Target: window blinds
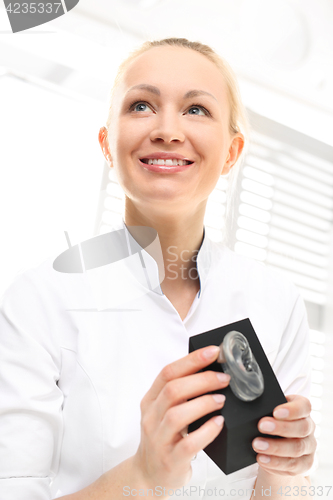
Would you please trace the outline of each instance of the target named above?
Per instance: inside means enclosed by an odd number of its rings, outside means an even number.
[[[306,301],[322,305],[326,303],[329,251],[333,214],[333,167],[328,161],[306,151],[306,141],[303,150],[287,145],[283,141],[275,140],[258,131],[253,131],[251,145],[240,176],[238,214],[234,248],[236,252],[255,258],[287,274],[297,286]]]

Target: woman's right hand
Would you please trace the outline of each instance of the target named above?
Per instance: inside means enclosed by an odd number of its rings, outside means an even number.
[[[216,395],[204,394],[224,388],[229,384],[230,379],[229,375],[208,370],[200,373],[196,373],[216,360],[220,349],[216,346],[210,346],[195,351],[182,358],[171,363],[163,368],[142,400],[140,405],[141,411],[141,440],[137,451],[133,458],[134,463],[144,481],[151,488],[158,486],[169,488],[178,488],[183,486],[190,480],[192,472],[191,461],[195,455],[215,439],[222,429],[223,423],[223,416],[213,417],[196,430],[184,437],[182,433],[187,432],[188,425],[203,416],[222,408],[224,403],[224,396],[220,395],[220,401],[216,400]]]

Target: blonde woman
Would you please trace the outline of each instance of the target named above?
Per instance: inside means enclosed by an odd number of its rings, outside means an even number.
[[[1,365],[0,438],[1,483],[0,498],[42,500],[57,498],[69,500],[109,500],[132,496],[170,496],[200,498],[213,495],[228,498],[248,498],[265,494],[277,499],[289,491],[300,491],[303,497],[312,496],[306,475],[312,465],[315,451],[314,424],[310,417],[308,328],[304,305],[295,287],[257,263],[238,256],[222,244],[213,243],[205,234],[203,221],[208,197],[222,176],[237,168],[246,140],[246,122],[235,79],[228,65],[209,47],[182,39],[168,39],[145,44],[122,64],[115,82],[107,123],[99,132],[99,143],[125,194],[122,228],[129,232],[131,227],[147,226],[157,231],[165,264],[162,272],[149,252],[144,252],[146,276],[155,286],[148,289],[135,276],[135,267],[130,269],[131,288],[140,288],[141,294],[129,295],[126,309],[97,311],[89,283],[84,274],[62,274],[55,271],[49,261],[17,278],[4,295],[0,320],[3,361]],[[186,429],[191,422],[224,406],[224,398],[206,394],[226,387],[230,380],[228,375],[199,371],[218,358],[216,345],[188,354],[188,337],[249,317],[289,401],[275,409],[274,416],[261,418],[258,431],[284,438],[253,440],[257,463],[226,476],[202,450],[217,437],[223,426],[223,417],[213,417],[193,433],[187,434]],[[125,286],[120,277],[108,285],[119,291]]]

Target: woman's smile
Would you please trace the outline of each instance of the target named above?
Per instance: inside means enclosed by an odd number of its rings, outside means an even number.
[[[194,161],[184,157],[184,156],[177,153],[154,152],[150,154],[145,155],[139,159],[141,166],[146,170],[152,172],[170,174],[172,173],[183,172],[193,165]]]
[[[164,160],[159,160],[159,161],[164,163],[158,163],[157,159],[156,161],[155,159],[156,163],[152,163],[148,164],[144,163],[142,160],[139,160],[145,170],[152,172],[166,174],[170,174],[187,171],[193,164],[183,165],[167,165],[162,161]]]

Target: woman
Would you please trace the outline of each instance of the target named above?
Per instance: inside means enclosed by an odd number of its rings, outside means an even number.
[[[100,130],[99,141],[106,159],[114,170],[125,193],[124,228],[131,237],[130,227],[149,226],[157,231],[164,262],[163,275],[148,251],[144,253],[145,277],[156,285],[147,290],[137,278],[135,264],[129,270],[129,281],[141,292],[127,301],[125,309],[107,309],[103,312],[93,309],[94,297],[85,275],[57,274],[48,262],[18,278],[4,296],[1,319],[4,359],[2,372],[5,394],[1,397],[2,475],[1,498],[62,499],[110,499],[133,495],[182,496],[202,497],[205,488],[224,488],[223,496],[235,498],[258,496],[268,489],[272,498],[280,498],[286,486],[294,487],[309,497],[309,483],[305,475],[312,465],[315,450],[314,425],[310,417],[308,341],[305,307],[295,288],[259,264],[240,257],[221,245],[212,243],[205,235],[203,223],[207,199],[220,177],[235,168],[244,147],[242,107],[231,71],[209,47],[182,39],[169,39],[146,44],[122,65],[115,83],[107,126]],[[257,463],[226,477],[202,450],[222,431],[223,419],[215,416],[194,432],[186,435],[187,426],[200,417],[222,408],[225,400],[206,393],[227,387],[230,377],[209,371],[196,373],[217,359],[218,351],[215,345],[188,354],[188,337],[249,316],[289,402],[274,409],[274,417],[263,417],[259,423],[259,431],[285,439],[254,439]],[[115,274],[108,286],[121,288],[123,279]]]

